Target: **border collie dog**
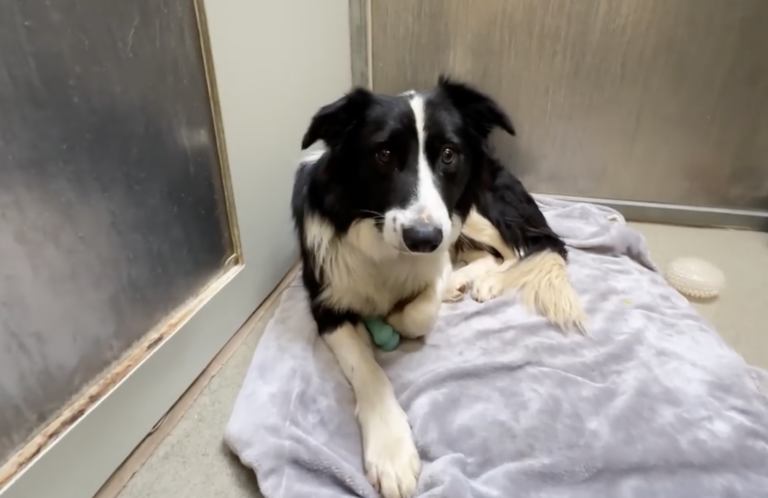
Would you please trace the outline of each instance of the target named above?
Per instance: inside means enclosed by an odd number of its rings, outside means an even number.
[[[460,299],[466,291],[480,302],[517,289],[528,304],[559,326],[581,328],[583,314],[565,271],[566,250],[564,244],[550,229],[534,201],[513,174],[489,154],[488,138],[494,127],[515,135],[510,119],[492,99],[469,86],[441,76],[434,90],[389,96],[358,88],[316,112],[302,141],[303,150],[322,140],[327,150],[306,156],[297,172],[292,199],[292,211],[300,243],[303,266],[303,282],[309,295],[311,310],[321,336],[335,356],[356,397],[358,420],[361,428],[365,469],[370,482],[385,498],[404,498],[414,494],[420,469],[420,460],[406,415],[396,399],[391,383],[375,360],[369,336],[360,318],[372,315],[381,316],[403,336],[415,340],[432,330],[442,301]],[[454,272],[453,263],[465,264]]]

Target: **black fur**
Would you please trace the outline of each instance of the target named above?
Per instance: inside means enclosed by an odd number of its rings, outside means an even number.
[[[477,195],[475,205],[478,212],[487,219],[499,232],[507,245],[518,250],[524,258],[546,250],[550,250],[560,255],[563,259],[567,259],[567,251],[564,243],[551,229],[535,201],[522,184],[512,173],[494,158],[488,156],[486,168],[487,178]]]

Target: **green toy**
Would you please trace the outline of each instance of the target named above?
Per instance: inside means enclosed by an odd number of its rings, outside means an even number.
[[[364,318],[363,322],[371,337],[375,345],[380,349],[387,352],[395,350],[399,344],[400,340],[400,335],[388,324],[384,321],[382,317],[376,316]]]

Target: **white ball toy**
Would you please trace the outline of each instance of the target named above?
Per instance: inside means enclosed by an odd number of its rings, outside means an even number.
[[[694,257],[683,257],[673,260],[668,266],[666,272],[666,278],[670,285],[684,295],[699,299],[712,299],[719,295],[725,284],[725,275],[721,270],[712,264],[702,259]]]

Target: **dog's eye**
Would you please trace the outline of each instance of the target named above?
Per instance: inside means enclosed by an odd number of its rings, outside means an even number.
[[[386,149],[381,149],[383,150],[379,150],[376,154],[376,157],[379,162],[384,165],[388,164],[391,160],[391,153],[390,151]]]
[[[441,153],[441,159],[444,164],[452,164],[455,160],[457,155],[455,151],[449,147],[444,147]]]

